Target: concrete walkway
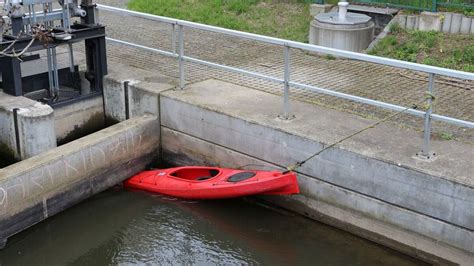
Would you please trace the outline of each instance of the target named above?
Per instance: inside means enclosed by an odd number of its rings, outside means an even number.
[[[292,50],[292,66],[291,77],[293,81],[303,82],[324,88],[405,106],[410,106],[420,101],[428,87],[426,74],[358,61],[314,56],[299,50]],[[283,48],[275,46],[198,30],[185,29],[185,54],[191,56],[209,61],[259,72],[268,75],[283,77]],[[113,13],[101,12],[100,17],[102,23],[106,24],[109,37],[128,41],[147,46],[172,51],[171,37],[172,33],[171,26],[143,19],[119,16]],[[466,120],[474,121],[474,82],[468,82],[447,80],[443,77],[438,77],[435,90],[437,97],[434,110],[435,113]],[[171,77],[178,77],[177,60],[141,50],[119,45],[109,44],[109,62],[120,62],[134,67],[152,70]],[[213,78],[276,94],[282,94],[282,86],[269,82],[186,62],[186,79],[189,84]],[[389,114],[382,109],[298,89],[292,88],[291,95],[293,99],[349,112],[368,118],[380,118]],[[434,130],[438,135],[449,132],[457,138],[474,143],[474,130],[469,130],[441,123],[435,123]],[[422,119],[406,115],[396,121],[422,131]],[[98,3],[126,7],[126,1],[99,0]]]

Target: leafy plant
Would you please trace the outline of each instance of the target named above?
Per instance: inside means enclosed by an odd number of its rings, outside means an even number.
[[[453,134],[448,132],[441,132],[439,135],[441,139],[449,141],[450,140],[454,140],[455,138]]]
[[[405,28],[401,27],[401,26],[398,22],[394,22],[390,24],[389,28],[389,32],[394,33],[399,33],[405,30],[403,29]]]
[[[328,54],[327,55],[326,54],[324,58],[328,60],[336,60],[336,57],[332,55]]]

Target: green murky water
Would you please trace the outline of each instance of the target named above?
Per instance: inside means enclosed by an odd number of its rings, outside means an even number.
[[[284,265],[420,265],[418,261],[355,236],[299,216],[262,207],[243,200],[202,201],[186,201],[140,192],[134,192],[116,188],[102,193],[9,239],[6,249],[0,252],[0,265],[56,265],[71,264],[80,265],[131,264],[149,263],[156,264],[249,264]]]

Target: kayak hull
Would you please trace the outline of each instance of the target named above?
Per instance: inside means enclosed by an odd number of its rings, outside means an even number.
[[[219,199],[240,197],[263,194],[282,195],[299,194],[299,188],[296,176],[293,172],[284,174],[277,171],[255,171],[230,169],[211,167],[186,166],[173,168],[144,171],[132,177],[124,182],[125,187],[134,189],[138,189],[185,199]]]

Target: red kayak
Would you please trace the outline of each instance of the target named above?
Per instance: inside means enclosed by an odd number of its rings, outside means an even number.
[[[163,194],[180,198],[193,199],[215,199],[230,198],[261,194],[276,194],[280,195],[299,194],[299,188],[295,174],[291,172],[286,174],[278,171],[268,171],[240,170],[209,167],[193,167],[186,166],[174,168],[144,171],[132,177],[124,182],[125,187],[144,190]]]

